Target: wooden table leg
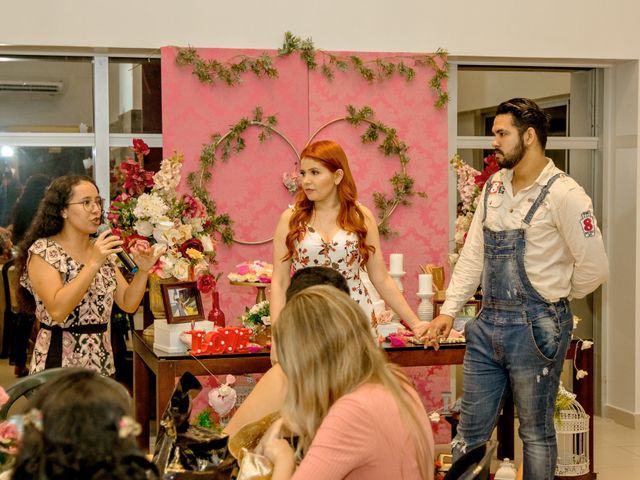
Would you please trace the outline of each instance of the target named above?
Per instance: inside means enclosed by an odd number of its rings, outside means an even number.
[[[175,387],[175,383],[176,371],[174,362],[170,361],[160,361],[158,364],[158,369],[156,377],[156,426],[157,424],[156,432],[163,415],[166,409],[172,394]]]
[[[133,358],[133,386],[134,412],[136,419],[140,424],[142,428],[141,434],[138,437],[138,444],[143,451],[148,451],[149,447],[149,440],[150,430],[149,426],[150,418],[150,378],[151,370],[145,363],[137,352],[134,351]]]

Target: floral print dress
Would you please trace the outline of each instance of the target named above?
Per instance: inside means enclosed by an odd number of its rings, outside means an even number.
[[[356,234],[339,229],[329,242],[325,242],[320,234],[311,227],[307,226],[304,238],[300,241],[295,243],[297,257],[292,260],[292,266],[295,271],[307,267],[316,266],[329,267],[341,273],[346,280],[350,290],[351,297],[358,302],[368,318],[371,318],[373,305],[368,292],[362,281],[360,274],[361,259],[358,247],[359,241]]]
[[[113,353],[106,326],[109,324],[116,286],[116,267],[113,259],[107,259],[101,267],[78,306],[72,311],[62,325],[61,367],[85,367],[106,376],[112,376],[115,372]],[[20,283],[34,295],[36,306],[36,316],[41,326],[37,336],[29,373],[35,373],[45,369],[53,335],[52,327],[57,328],[60,324],[54,321],[41,300],[34,292],[27,276],[23,274]],[[64,284],[68,283],[78,275],[84,266],[69,255],[58,243],[48,238],[40,238],[29,248],[29,255],[37,255],[59,271]],[[95,333],[83,333],[91,330]]]

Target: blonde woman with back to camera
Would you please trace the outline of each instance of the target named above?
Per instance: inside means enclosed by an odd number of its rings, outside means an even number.
[[[389,363],[372,338],[367,317],[357,303],[344,293],[331,286],[313,286],[298,293],[285,305],[274,328],[274,340],[280,365],[287,380],[287,392],[281,413],[285,424],[299,439],[297,452],[283,439],[272,440],[266,447],[265,453],[274,463],[273,480],[293,479],[347,479],[352,480],[433,479],[433,438],[428,417],[416,392],[397,366]]]

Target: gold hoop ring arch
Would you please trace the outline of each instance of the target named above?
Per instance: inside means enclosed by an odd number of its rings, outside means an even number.
[[[259,127],[274,133],[288,144],[295,154],[296,158],[300,161],[300,156],[298,151],[289,139],[281,132],[275,128],[254,120],[249,122],[249,126]],[[341,117],[332,120],[319,127],[311,136],[305,145],[305,148],[312,143],[315,137],[324,129],[333,124],[344,121],[348,121],[346,117]],[[272,241],[273,237],[261,240],[252,241],[239,239],[234,237],[233,242],[242,245],[256,246],[266,244]],[[391,206],[383,218],[378,222],[378,226],[389,218],[397,207],[398,203],[396,200]],[[216,150],[220,144],[225,138],[231,134],[230,130],[218,140],[215,145]],[[401,163],[401,173],[406,175],[406,166]],[[362,122],[370,124],[374,124],[375,122],[363,118]],[[202,188],[203,177],[201,174],[200,183],[200,187]]]

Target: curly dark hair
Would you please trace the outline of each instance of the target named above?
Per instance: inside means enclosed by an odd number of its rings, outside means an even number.
[[[37,408],[42,414],[41,429],[30,423],[26,423],[12,478],[16,480],[72,480],[76,479],[93,480],[114,480],[158,478],[157,469],[145,457],[138,447],[135,438],[130,435],[122,438],[119,433],[120,422],[124,415],[131,415],[132,405],[131,398],[125,388],[112,379],[83,368],[70,368],[59,377],[40,388],[25,407],[26,413]]]
[[[82,182],[89,182],[97,186],[92,178],[82,175],[69,175],[56,178],[49,186],[45,193],[43,198],[39,205],[36,215],[19,245],[18,255],[16,261],[16,266],[19,272],[25,272],[28,258],[28,250],[37,239],[49,237],[60,232],[65,224],[61,212],[66,208],[75,186]],[[18,291],[18,307],[21,312],[34,313],[35,309],[35,302],[32,295],[22,286]]]

